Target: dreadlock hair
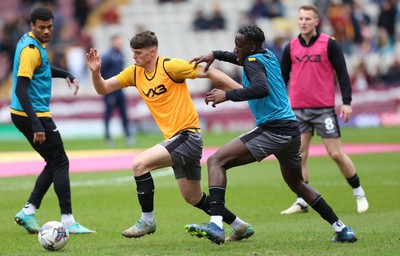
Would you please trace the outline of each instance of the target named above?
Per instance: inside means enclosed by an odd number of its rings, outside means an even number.
[[[52,11],[51,12],[48,8],[42,7],[36,7],[31,13],[30,19],[33,24],[35,24],[36,20],[38,20],[47,21],[53,19],[54,21],[54,17]]]
[[[133,36],[131,40],[130,41],[130,45],[131,49],[141,49],[149,47],[158,47],[158,41],[157,37],[154,32],[147,30],[140,32]]]
[[[257,45],[261,45],[264,43],[265,39],[264,32],[256,25],[251,24],[253,25],[248,25],[241,28],[238,32],[239,33],[244,35],[245,39],[246,39],[253,42],[259,44]]]

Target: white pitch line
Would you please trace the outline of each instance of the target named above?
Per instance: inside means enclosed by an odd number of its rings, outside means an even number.
[[[75,181],[71,182],[71,187],[97,186],[114,186],[119,184],[123,184],[127,183],[134,182],[133,176],[126,176],[124,177],[119,177],[107,179],[98,179],[83,181]],[[5,180],[0,179],[0,192],[5,191],[28,190],[33,189],[34,181],[24,181],[16,183],[2,182]],[[152,173],[152,178],[163,177],[173,175],[172,168],[163,168]],[[343,183],[338,181],[336,182],[326,182],[322,181],[318,182],[316,181],[314,185],[324,187],[339,187],[343,186]],[[385,186],[392,187],[390,186],[396,187],[400,185],[399,181],[391,180],[387,180],[374,185],[380,184]],[[174,181],[170,183],[168,181],[168,186],[177,183]],[[165,185],[165,182],[161,183]],[[162,186],[160,183],[158,186]]]
[[[70,183],[71,187],[75,187],[98,186],[114,186],[120,184],[128,183],[130,182],[134,182],[133,176],[123,177],[119,177],[107,179],[97,179],[82,181],[73,181]],[[15,184],[2,184],[0,179],[0,191],[14,191],[24,189],[33,189],[34,183],[33,181],[29,181],[19,182]],[[152,177],[154,178],[168,176],[173,174],[172,168],[163,168],[152,173]]]
[[[116,184],[120,184],[134,182],[134,180],[133,176],[129,176],[127,177],[120,177],[108,179],[100,179],[83,181],[79,181],[71,182],[71,187],[75,187],[94,186],[102,185],[115,186]],[[173,174],[172,168],[165,168],[163,169],[157,170],[156,172],[152,173],[152,178],[168,176]]]

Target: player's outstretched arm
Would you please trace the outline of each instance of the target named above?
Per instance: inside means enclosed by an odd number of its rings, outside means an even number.
[[[207,78],[213,81],[213,86],[214,84],[215,88],[220,89],[225,91],[235,89],[239,89],[244,87],[235,81],[230,77],[223,72],[217,69],[211,68],[207,70],[209,71],[205,71],[205,67],[200,66],[199,72],[198,75],[199,78]]]
[[[110,78],[110,79],[105,80],[102,76],[100,71],[101,67],[101,61],[100,56],[96,48],[91,48],[87,54],[86,55],[86,62],[89,69],[92,73],[92,81],[95,89],[97,93],[101,95],[105,95],[122,88],[122,87],[118,82],[115,76]]]
[[[210,66],[213,62],[215,60],[213,52],[210,52],[210,53],[193,58],[190,62],[190,63],[194,62],[195,63],[195,67],[199,64],[203,62],[205,62],[207,63],[204,68],[204,72],[207,72]]]

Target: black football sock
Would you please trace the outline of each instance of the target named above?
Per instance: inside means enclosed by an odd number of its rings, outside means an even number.
[[[332,209],[322,197],[323,196],[320,196],[311,204],[310,205],[314,210],[320,214],[320,216],[332,225],[334,223],[340,219],[336,216],[336,215]]]
[[[206,214],[211,215],[210,208],[211,208],[210,204],[211,200],[209,196],[203,192],[203,194],[202,198],[198,204],[194,205],[196,207],[204,211]],[[234,215],[231,211],[226,208],[225,208],[223,217],[223,221],[228,224],[230,224],[236,219],[236,215]]]
[[[146,174],[136,177],[135,176],[135,180],[137,185],[137,193],[140,205],[141,205],[142,211],[143,212],[152,212],[154,208],[154,183],[152,177],[150,173],[146,173]]]
[[[211,200],[210,203],[211,209],[210,211],[212,216],[222,216],[224,215],[225,207],[225,188],[220,186],[212,186],[214,187],[209,187],[209,192]]]
[[[354,189],[354,188],[358,188],[360,185],[360,180],[357,174],[357,172],[353,177],[349,178],[347,178],[347,181],[350,186]]]

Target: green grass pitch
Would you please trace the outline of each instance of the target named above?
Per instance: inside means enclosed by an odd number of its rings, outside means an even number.
[[[310,184],[317,188],[344,223],[352,227],[359,239],[355,244],[337,244],[329,242],[333,235],[333,228],[311,209],[309,213],[289,216],[280,216],[280,211],[287,208],[296,198],[283,181],[276,161],[265,161],[231,169],[228,175],[227,206],[244,220],[252,224],[255,230],[255,235],[247,240],[239,242],[227,242],[220,246],[213,244],[208,240],[191,237],[183,228],[184,224],[209,222],[209,216],[185,203],[178,190],[176,182],[170,170],[152,171],[155,183],[155,215],[157,223],[157,230],[155,234],[136,239],[126,239],[120,232],[134,224],[135,220],[140,217],[140,210],[135,190],[135,184],[130,170],[116,170],[108,172],[88,173],[75,173],[70,175],[72,190],[72,199],[74,215],[77,221],[90,228],[96,229],[99,233],[88,235],[71,235],[70,240],[65,248],[55,254],[60,255],[152,255],[245,255],[249,256],[274,255],[398,255],[400,250],[400,152],[350,156],[354,162],[370,204],[369,212],[358,214],[352,192],[332,160],[327,157],[315,157],[310,159]],[[36,235],[31,235],[14,223],[13,218],[25,203],[32,189],[36,176],[0,178],[0,255],[51,255],[40,246]],[[359,143],[400,143],[400,128],[375,128],[361,129],[347,128],[342,130],[344,142]],[[40,224],[53,220],[60,220],[59,208],[54,191],[51,187],[37,213]],[[107,149],[103,140],[83,139],[65,141],[66,150],[91,149]],[[239,134],[234,133],[222,134],[204,134],[205,146],[220,146]],[[11,151],[31,151],[30,147],[25,140],[9,143],[0,143],[0,152]],[[159,135],[139,135],[137,147],[145,148],[157,143],[163,138]],[[203,172],[203,187],[207,192],[207,171],[204,165]],[[117,147],[124,147],[122,138],[117,143]],[[227,234],[231,231],[230,226],[224,225]],[[314,143],[321,143],[317,138]]]

